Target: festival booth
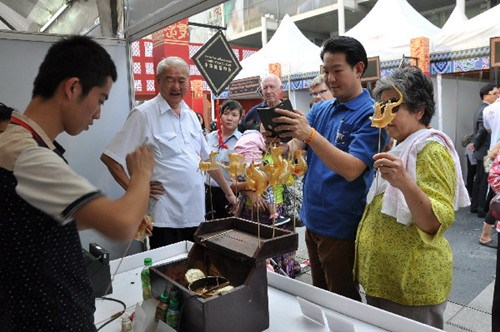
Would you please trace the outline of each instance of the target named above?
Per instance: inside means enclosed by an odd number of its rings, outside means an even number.
[[[242,79],[256,76],[263,77],[270,72],[270,65],[278,69],[273,73],[281,76],[283,83],[283,89],[288,92],[293,105],[297,108],[305,111],[309,109],[310,98],[308,93],[299,90],[308,89],[310,80],[318,74],[322,63],[320,56],[320,48],[306,38],[297,27],[288,14],[283,17],[283,18],[278,28],[273,36],[265,46],[255,53],[241,61],[242,71],[237,75],[235,79]]]
[[[296,234],[280,234],[270,230],[261,232],[257,229],[257,241],[253,230],[242,232],[243,225],[212,235],[213,229],[199,229],[197,243],[202,244],[213,251],[221,252],[225,255],[213,255],[214,260],[226,255],[226,260],[220,264],[234,263],[231,268],[236,269],[243,259],[247,262],[247,270],[234,278],[249,280],[236,285],[235,290],[216,299],[200,300],[193,294],[185,292],[199,303],[203,305],[203,310],[209,310],[223,302],[225,308],[207,313],[208,319],[224,319],[227,307],[241,305],[241,299],[246,299],[247,305],[252,307],[256,292],[263,293],[269,306],[267,313],[261,310],[266,320],[258,327],[271,331],[329,331],[334,330],[355,331],[436,331],[436,329],[367,305],[264,270],[263,260],[269,253],[265,251],[280,240],[280,236],[286,240],[279,250],[286,251],[296,247],[295,242]],[[142,1],[129,1],[127,39],[97,39],[107,50],[117,65],[118,79],[103,110],[101,120],[97,121],[91,131],[75,137],[63,135],[58,139],[66,148],[68,162],[79,173],[87,178],[111,198],[120,196],[122,191],[114,182],[109,173],[99,161],[99,157],[106,145],[123,124],[131,106],[130,42],[222,1],[159,1],[146,4]],[[11,32],[0,32],[0,72],[6,80],[0,80],[0,99],[21,110],[28,104],[34,77],[46,51],[60,37],[41,34],[30,34]],[[88,242],[97,242],[110,251],[100,262],[106,265],[114,278],[108,297],[123,302],[128,310],[132,310],[142,299],[140,273],[145,257],[153,258],[155,268],[187,259],[196,245],[192,243],[180,242],[174,245],[123,257],[128,248],[114,246],[113,242],[93,232],[86,232],[81,235],[84,248]],[[97,298],[96,302],[95,323],[101,331],[121,331],[120,321],[111,319],[120,317],[121,306],[114,302]],[[295,53],[300,54],[301,62],[304,58],[303,48],[296,42],[300,39],[288,39]],[[251,238],[246,242],[256,254],[241,255],[243,240]],[[217,331],[256,331],[240,327],[237,321],[228,329],[217,329]],[[319,69],[319,49],[314,56],[318,62],[310,68]],[[201,268],[206,265],[207,260],[197,260]],[[227,265],[213,265],[222,272]],[[266,279],[255,288],[253,282]],[[267,242],[268,246],[260,242],[261,235]],[[288,244],[290,238],[294,238],[293,245]],[[232,303],[232,296],[240,296]],[[281,48],[277,53],[287,53]],[[239,235],[229,235],[228,230]],[[22,62],[18,57],[22,53]],[[218,241],[225,241],[225,246]],[[287,75],[293,73],[284,71]]]
[[[473,132],[473,115],[480,102],[479,93],[480,88],[487,83],[496,81],[497,71],[490,69],[490,38],[500,36],[500,27],[497,22],[498,15],[500,15],[500,6],[498,5],[468,20],[463,12],[463,8],[457,6],[441,31],[431,39],[430,69],[435,85],[435,97],[438,109],[442,110],[439,124],[433,122],[434,126],[440,128],[453,139],[462,163],[462,169],[466,169],[465,164],[465,149],[460,145],[462,137]]]

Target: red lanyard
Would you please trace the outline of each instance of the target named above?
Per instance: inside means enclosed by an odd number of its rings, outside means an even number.
[[[20,125],[22,126],[31,132],[35,139],[36,140],[40,142],[43,142],[43,140],[37,132],[29,125],[23,121],[17,118],[13,117],[12,117],[10,122],[14,124]]]

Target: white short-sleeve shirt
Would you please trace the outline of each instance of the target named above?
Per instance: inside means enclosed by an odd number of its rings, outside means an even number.
[[[166,192],[156,201],[150,198],[150,207],[156,227],[169,227],[174,228],[197,227],[204,219],[205,212],[204,193],[204,181],[203,174],[198,170],[200,159],[206,160],[210,152],[195,112],[190,109],[185,102],[181,102],[181,111],[179,117],[160,94],[139,106],[131,112],[123,127],[117,134],[103,152],[126,168],[125,156],[144,143],[149,144],[154,151],[155,159],[155,164],[152,177],[152,181],[159,181],[163,186]]]
[[[491,150],[494,145],[500,138],[500,101],[498,100],[493,103],[487,106],[483,110],[483,122],[484,126],[487,130],[491,130],[491,139],[489,149]]]

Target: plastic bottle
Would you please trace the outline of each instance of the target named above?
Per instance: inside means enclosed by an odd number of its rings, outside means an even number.
[[[166,315],[169,305],[169,298],[168,296],[165,292],[160,295],[159,302],[157,305],[156,309],[155,318],[155,323],[156,323],[161,320],[161,321],[166,322]]]
[[[167,312],[166,317],[166,321],[167,325],[168,325],[176,330],[178,329],[179,321],[179,300],[176,298],[172,298],[171,296],[169,303]]]
[[[144,261],[144,267],[142,271],[141,272],[141,278],[143,297],[144,302],[152,297],[150,278],[150,274],[149,269],[152,264],[152,258],[145,258]]]

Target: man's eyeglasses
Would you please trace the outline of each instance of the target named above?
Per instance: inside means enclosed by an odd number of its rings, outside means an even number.
[[[321,90],[317,92],[313,92],[309,94],[311,95],[309,96],[316,97],[323,94],[329,90]]]

